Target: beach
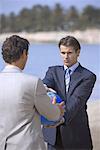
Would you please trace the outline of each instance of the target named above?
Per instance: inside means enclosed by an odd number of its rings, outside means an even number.
[[[100,100],[96,101],[89,101],[88,104],[88,109],[87,109],[89,117],[89,121],[91,133],[93,142],[93,150],[100,150]]]
[[[80,31],[78,30],[70,32],[66,31],[59,31],[43,32],[39,32],[29,33],[25,32],[17,33],[6,33],[0,34],[0,42],[2,42],[8,37],[12,35],[16,34],[25,38],[26,38],[31,42],[57,42],[63,37],[70,35],[76,37],[81,43],[96,44],[100,44],[100,30],[98,29],[88,29],[84,31]]]
[[[23,37],[28,39],[31,42],[58,42],[61,38],[66,36],[69,35],[75,36],[80,42],[90,44],[100,44],[100,30],[95,29],[91,30],[89,29],[85,31],[84,31],[64,32],[66,31],[58,32],[44,32],[28,33],[24,32],[18,33],[6,33],[0,34],[0,42],[2,42],[8,37],[14,34],[16,34]],[[93,142],[93,148],[94,146],[93,150],[100,150],[100,100],[90,100],[88,103],[88,109],[87,109],[89,117],[89,122],[92,136]]]

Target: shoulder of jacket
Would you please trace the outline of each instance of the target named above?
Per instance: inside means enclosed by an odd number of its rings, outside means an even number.
[[[23,77],[27,79],[25,80],[29,79],[30,80],[34,80],[38,81],[39,79],[39,77],[29,74],[23,73]]]
[[[79,66],[83,72],[87,74],[92,75],[96,78],[95,72],[94,74],[91,70],[90,70],[80,65]]]

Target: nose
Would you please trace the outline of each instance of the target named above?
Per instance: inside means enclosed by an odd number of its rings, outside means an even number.
[[[65,58],[68,58],[68,54],[66,52],[65,54]]]

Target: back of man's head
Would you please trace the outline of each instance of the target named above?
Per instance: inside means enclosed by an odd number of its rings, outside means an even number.
[[[11,64],[13,62],[15,62],[20,59],[20,58],[23,53],[23,51],[26,51],[26,55],[28,52],[29,44],[28,40],[25,39],[16,35],[14,35],[10,37],[5,40],[2,46],[2,55],[5,62]]]

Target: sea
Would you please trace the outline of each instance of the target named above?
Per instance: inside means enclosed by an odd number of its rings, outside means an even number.
[[[60,56],[60,52],[57,43],[31,43],[29,49],[29,55],[27,63],[25,68],[23,71],[23,72],[37,76],[42,79],[43,79],[47,70],[49,66],[59,65],[63,65],[63,62]],[[91,71],[96,74],[97,78],[93,91],[89,99],[91,102],[92,100],[95,101],[100,100],[100,44],[81,44],[81,50],[80,55],[78,61],[79,61],[81,65],[85,67]],[[3,69],[4,65],[3,59],[2,58],[1,51],[2,43],[0,43],[0,71]]]

